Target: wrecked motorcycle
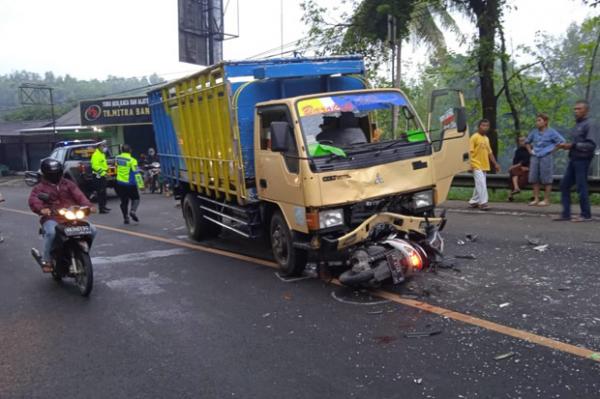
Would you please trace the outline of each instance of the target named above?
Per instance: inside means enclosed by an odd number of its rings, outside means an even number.
[[[343,284],[348,286],[374,288],[381,286],[385,281],[391,279],[394,284],[400,284],[418,272],[429,268],[443,261],[443,254],[444,241],[440,234],[445,224],[445,215],[442,215],[442,224],[434,225],[426,221],[424,232],[412,231],[399,231],[392,225],[383,223],[377,225],[371,230],[367,239],[350,253],[349,260],[350,268],[339,276],[339,281]]]

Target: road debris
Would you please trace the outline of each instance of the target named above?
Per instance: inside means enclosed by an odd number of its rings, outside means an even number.
[[[531,245],[535,246],[540,245],[541,241],[541,239],[536,237],[530,237],[527,235],[524,236],[525,240]]]
[[[464,241],[460,239],[458,241],[457,239],[457,244],[463,246],[461,245],[465,245],[465,241]]]
[[[270,313],[266,313],[262,315],[262,318],[266,318],[270,316],[272,314]]]
[[[315,278],[315,276],[309,275],[304,275],[306,276],[288,278],[288,277],[281,276],[279,272],[274,273],[282,282],[286,283],[290,283],[309,279]]]
[[[331,296],[334,300],[346,304],[364,306],[373,306],[386,304],[390,302],[390,301],[386,299],[382,300],[368,295],[357,295],[357,292],[354,292],[354,296],[350,297],[347,293],[345,294],[342,290],[338,293],[332,290]]]
[[[544,245],[535,246],[533,249],[539,252],[545,252],[547,249],[549,245],[548,244],[544,244]]]
[[[398,338],[391,336],[378,336],[374,337],[375,341],[379,344],[388,344],[393,342]]]
[[[508,353],[501,354],[494,357],[494,360],[498,361],[507,359],[512,357],[516,355],[515,354],[514,352],[506,352]]]
[[[500,303],[499,307],[502,308],[509,306],[511,304],[508,302],[506,302],[501,304]]]
[[[477,259],[475,255],[471,254],[466,254],[468,255],[455,255],[454,258],[459,259],[468,259],[473,260]]]
[[[441,334],[442,330],[432,330],[430,331],[422,331],[405,333],[404,336],[406,338],[417,338],[433,336]]]
[[[422,384],[423,379],[421,378],[416,378],[412,381],[414,381],[414,383],[419,385]]]
[[[375,311],[371,311],[367,312],[367,314],[372,315],[378,315],[383,313],[383,310],[379,310]]]
[[[470,242],[474,242],[477,241],[478,237],[478,235],[476,234],[466,234],[465,236],[466,240]]]

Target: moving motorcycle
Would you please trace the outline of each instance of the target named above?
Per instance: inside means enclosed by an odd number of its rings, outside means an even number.
[[[92,245],[93,237],[92,229],[86,218],[92,210],[87,207],[74,206],[69,208],[51,209],[52,214],[57,217],[56,235],[50,252],[53,265],[52,277],[57,282],[66,277],[74,279],[81,295],[86,297],[91,293],[93,286],[93,269],[89,252]],[[41,267],[43,266],[41,253],[33,247],[30,253]],[[41,193],[38,198],[47,203],[49,199],[49,194]]]

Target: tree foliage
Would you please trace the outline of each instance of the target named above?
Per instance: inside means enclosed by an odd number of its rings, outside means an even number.
[[[50,119],[50,106],[24,106],[19,103],[19,86],[24,83],[32,83],[43,84],[53,88],[53,97],[55,105],[55,113],[57,117],[67,112],[78,104],[79,100],[102,97],[109,95],[131,95],[145,93],[144,88],[164,80],[156,74],[150,76],[138,78],[137,77],[127,78],[112,76],[108,76],[106,80],[79,80],[69,75],[61,76],[56,76],[51,72],[47,72],[43,75],[26,71],[18,71],[0,76],[0,116],[6,121],[23,120],[31,120]]]

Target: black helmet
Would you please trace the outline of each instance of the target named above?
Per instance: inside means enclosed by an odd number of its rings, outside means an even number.
[[[56,184],[59,182],[63,174],[63,167],[61,163],[55,159],[51,158],[44,158],[41,163],[41,171],[44,178],[45,179],[50,182]]]

